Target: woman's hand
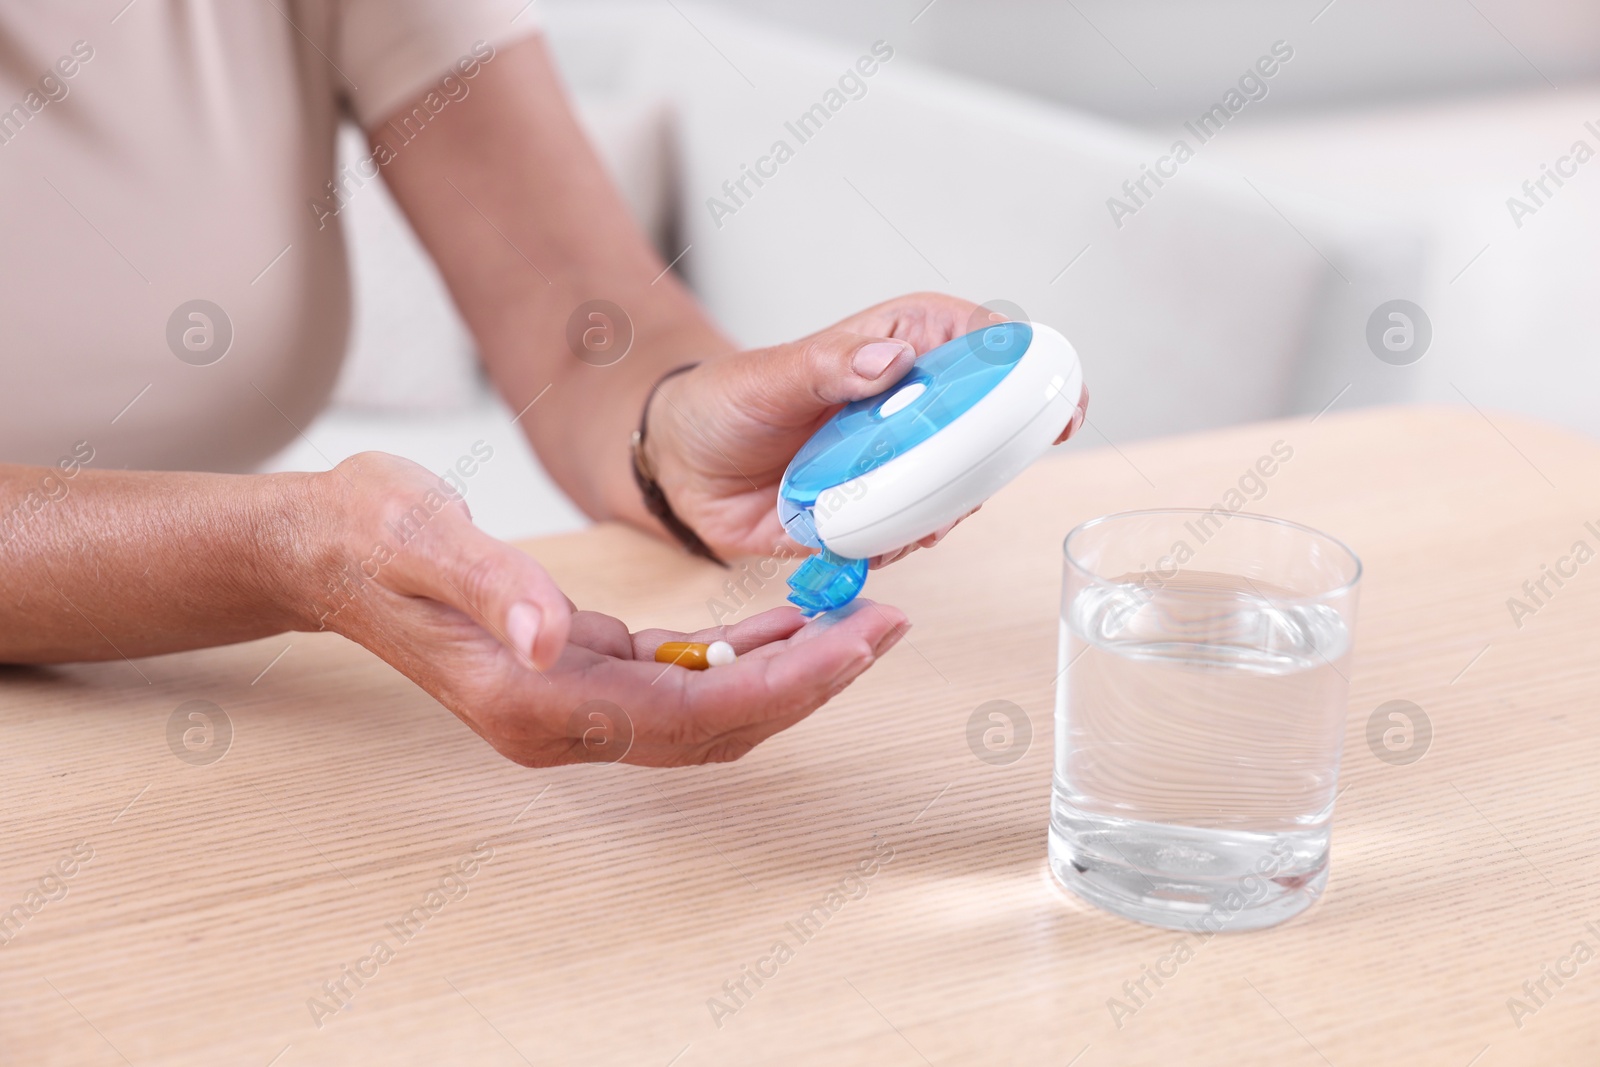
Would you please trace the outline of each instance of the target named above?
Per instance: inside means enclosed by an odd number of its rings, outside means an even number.
[[[799,341],[714,359],[664,382],[651,404],[646,446],[653,469],[676,513],[715,550],[726,556],[761,554],[794,547],[776,516],[776,491],[786,467],[803,443],[843,404],[882,393],[900,381],[920,354],[994,321],[979,305],[944,294],[920,293],[885,302]],[[1065,440],[1081,424],[1087,393],[1076,416],[1058,440]],[[938,542],[951,525],[917,542],[923,548]],[[899,558],[918,546],[911,546],[874,561],[877,566]]]
[[[903,614],[890,607],[861,602],[859,608],[808,623],[794,609],[778,608],[731,626],[686,635],[656,629],[630,634],[619,619],[575,609],[535,560],[473,527],[463,501],[446,496],[439,479],[406,460],[371,452],[346,461],[323,479],[325,531],[333,546],[314,611],[320,623],[365,645],[429,692],[506,757],[528,766],[616,760],[658,766],[731,760],[820,707],[895,644],[908,628]],[[665,640],[729,641],[740,655],[736,664],[699,671],[653,662],[654,649]]]
[[[818,708],[882,655],[906,631],[904,615],[877,604],[806,625],[795,610],[779,609],[726,628],[686,636],[653,630],[631,635],[619,620],[576,610],[536,561],[473,527],[465,505],[441,479],[408,460],[366,452],[320,474],[233,475],[95,470],[64,460],[60,468],[0,467],[0,663],[35,664],[134,658],[260,638],[289,630],[338,632],[366,646],[430,693],[506,756],[528,765],[618,759],[661,766],[731,759]],[[741,656],[737,663],[700,672],[652,661],[657,644],[684,638],[730,641]]]

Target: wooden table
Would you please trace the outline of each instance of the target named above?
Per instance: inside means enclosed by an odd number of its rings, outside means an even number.
[[[529,772],[501,759],[433,701],[361,649],[330,636],[299,635],[130,663],[1,672],[0,908],[10,908],[75,853],[86,855],[0,948],[0,1062],[11,1064],[677,1064],[896,1064],[1559,1065],[1600,1063],[1600,959],[1562,962],[1579,940],[1600,953],[1595,836],[1600,768],[1600,560],[1586,562],[1516,627],[1506,601],[1582,541],[1600,549],[1600,447],[1585,438],[1491,412],[1392,409],[1243,427],[1191,438],[1077,452],[1040,463],[940,546],[872,577],[871,595],[904,607],[916,624],[908,640],[830,706],[737,764],[670,772],[598,765]],[[1118,509],[1215,503],[1278,440],[1294,449],[1251,508],[1303,521],[1343,537],[1366,561],[1331,878],[1324,901],[1286,926],[1210,940],[1117,1026],[1107,1002],[1170,952],[1178,936],[1096,912],[1053,888],[1044,863],[1061,535],[1079,520]],[[703,626],[727,576],[618,528],[603,528],[529,545],[577,601],[642,624]],[[1034,739],[1021,760],[1002,766],[975,759],[965,732],[975,706],[1001,698],[1030,715]],[[1434,728],[1426,756],[1408,765],[1379,760],[1366,742],[1369,715],[1389,699],[1418,703]],[[226,756],[203,766],[176,759],[166,733],[175,708],[193,699],[220,705],[233,729]],[[803,940],[791,926],[841,884],[854,892]],[[346,965],[370,976],[345,982],[350,1008],[315,1018]],[[1534,1000],[1522,986],[1549,966],[1576,973]],[[749,965],[772,975],[736,1001],[725,990]],[[483,861],[429,898],[474,848]],[[759,607],[780,600],[778,578],[759,589]],[[876,856],[871,877],[846,880]]]

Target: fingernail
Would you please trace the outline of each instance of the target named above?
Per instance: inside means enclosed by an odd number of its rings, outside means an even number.
[[[517,602],[508,610],[505,622],[507,638],[513,650],[519,654],[531,659],[533,642],[537,636],[542,620],[542,613],[538,606],[530,602]]]
[[[867,344],[858,349],[852,358],[852,370],[865,379],[874,380],[881,376],[897,357],[910,350],[910,346],[900,341],[881,341]]]

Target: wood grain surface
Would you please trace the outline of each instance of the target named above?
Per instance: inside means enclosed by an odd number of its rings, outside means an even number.
[[[198,653],[48,670],[0,669],[0,912],[22,906],[0,945],[0,1062],[8,1064],[624,1064],[633,1067],[771,1064],[1571,1065],[1600,1063],[1600,860],[1594,846],[1600,803],[1600,559],[1585,562],[1517,625],[1506,603],[1583,541],[1600,549],[1600,445],[1546,426],[1464,409],[1386,409],[1242,427],[1188,438],[1079,451],[1039,463],[939,546],[873,575],[868,594],[906,609],[915,624],[906,641],[828,707],[735,764],[677,771],[599,765],[528,771],[504,761],[426,695],[360,648],[328,635],[293,635]],[[1110,510],[1216,503],[1277,440],[1294,449],[1249,508],[1305,522],[1343,538],[1366,562],[1329,890],[1317,907],[1275,930],[1219,936],[1197,947],[1128,1014],[1109,1009],[1180,937],[1097,912],[1054,888],[1044,866],[1061,537],[1075,523]],[[528,545],[578,603],[644,625],[705,626],[729,576],[623,529],[604,527]],[[997,698],[1025,709],[1034,734],[1023,758],[1002,767],[976,759],[965,733],[974,708]],[[1369,715],[1388,700],[1415,701],[1433,724],[1427,754],[1406,766],[1379,760],[1366,740]],[[214,702],[232,726],[222,759],[191,765],[168,746],[169,720],[189,700]],[[781,581],[746,572],[740,615],[780,601]],[[347,966],[369,972],[339,1012],[314,1010]],[[751,966],[770,974],[735,1002],[724,990]]]

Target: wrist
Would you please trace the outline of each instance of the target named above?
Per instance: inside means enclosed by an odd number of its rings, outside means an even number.
[[[638,426],[634,432],[637,439],[638,457],[645,474],[658,485],[678,487],[683,482],[682,413],[678,397],[686,381],[699,366],[696,362],[689,361],[677,367],[667,369],[656,380],[639,405]]]
[[[639,425],[632,435],[632,467],[640,503],[655,525],[649,530],[677,543],[691,554],[725,566],[725,562],[673,503],[674,497],[681,502],[684,495],[675,491],[690,485],[682,459],[681,438],[673,438],[671,428],[679,428],[687,418],[670,394],[694,373],[700,363],[688,363],[667,372],[661,377],[643,403]]]
[[[349,485],[338,468],[325,472],[270,476],[274,480],[263,506],[268,510],[266,527],[277,534],[261,542],[269,598],[289,629],[300,631],[332,630],[343,633],[343,627],[334,624],[348,622],[354,564],[346,540]]]
[[[664,540],[675,541],[670,532],[648,509],[635,478],[633,436],[645,420],[644,458],[654,477],[678,480],[684,468],[679,428],[685,374],[662,380],[676,368],[717,358],[735,349],[730,342],[706,328],[688,328],[638,337],[629,356],[614,367],[596,368],[573,362],[556,382],[551,395],[560,390],[571,402],[527,424],[532,441],[546,467],[577,504],[594,519],[624,521]],[[655,395],[658,383],[663,384],[663,395]]]

